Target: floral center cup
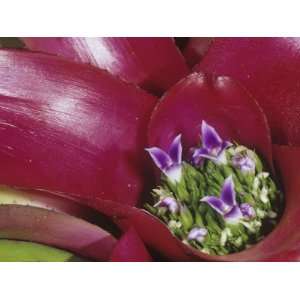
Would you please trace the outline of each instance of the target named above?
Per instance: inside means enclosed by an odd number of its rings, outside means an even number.
[[[146,149],[156,165],[161,171],[161,179],[159,183],[152,191],[152,201],[145,206],[148,211],[162,220],[173,234],[183,242],[205,253],[213,255],[225,255],[241,251],[250,247],[263,239],[277,224],[280,216],[282,204],[282,195],[260,157],[251,149],[233,142],[223,140],[214,128],[202,120],[201,129],[201,141],[197,147],[190,149],[190,156],[183,160],[181,135],[176,136],[167,151],[154,147]]]

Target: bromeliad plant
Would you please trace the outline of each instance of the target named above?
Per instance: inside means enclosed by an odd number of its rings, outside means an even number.
[[[263,163],[256,153],[244,146],[223,140],[212,126],[202,120],[201,133],[201,142],[200,147],[191,149],[191,158],[188,162],[182,160],[182,154],[181,135],[176,136],[168,152],[156,147],[147,149],[157,167],[161,170],[162,174],[159,186],[153,190],[154,203],[145,205],[147,209],[166,223],[172,233],[184,242],[206,253],[222,255],[243,250],[258,242],[274,228],[278,220],[281,204],[281,195],[270,175],[266,170]]]
[[[149,259],[149,255],[137,240],[140,236],[145,244],[166,259],[177,260],[299,260],[300,247],[299,190],[300,149],[289,145],[299,145],[299,71],[299,39],[214,39],[208,50],[198,52],[203,42],[191,45],[192,55],[204,55],[202,62],[196,68],[197,72],[186,77],[188,69],[173,40],[166,38],[51,38],[23,39],[29,49],[48,52],[57,56],[27,51],[0,50],[0,139],[0,163],[5,172],[0,173],[0,183],[24,188],[49,190],[64,197],[64,216],[42,211],[30,204],[30,208],[7,206],[1,208],[1,237],[16,238],[49,244],[96,259],[107,259],[112,251],[98,252],[107,241],[102,239],[101,231],[66,216],[75,210],[70,203],[74,201],[94,208],[110,217],[125,232],[129,232],[115,249],[123,256],[131,245],[137,246],[127,258]],[[139,208],[150,197],[144,198],[151,180],[145,164],[148,137],[148,150],[162,171],[162,177],[154,191],[148,207],[152,214]],[[284,195],[284,210],[280,219],[280,189]],[[167,90],[160,101],[140,88],[158,95]],[[199,123],[210,138],[206,139],[202,132],[199,145]],[[52,226],[51,234],[45,236],[45,229],[40,224]],[[260,104],[238,83],[233,79],[237,79],[256,97]],[[87,239],[74,238],[77,228]],[[286,146],[272,145],[269,124],[274,142],[286,144]],[[63,224],[75,224],[73,230]],[[64,230],[63,236],[58,234],[61,226]],[[210,73],[233,77],[211,76]],[[35,227],[39,228],[36,235],[31,229]],[[118,260],[121,256],[113,255],[112,260]],[[241,230],[241,236],[236,235],[235,230]],[[41,221],[46,216],[49,222]]]

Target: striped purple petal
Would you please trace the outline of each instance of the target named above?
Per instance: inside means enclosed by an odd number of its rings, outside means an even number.
[[[233,144],[228,141],[223,141],[216,131],[213,127],[209,125],[203,120],[201,125],[202,139],[202,147],[194,150],[192,158],[193,163],[197,165],[201,164],[205,158],[213,161],[217,164],[226,164],[227,162],[226,154],[225,149]]]
[[[176,183],[176,182],[180,182],[182,174],[182,165],[180,164],[174,164],[164,170],[163,171],[166,176],[173,182]]]
[[[155,147],[151,148],[144,149],[149,152],[150,155],[157,167],[163,171],[170,167],[172,164],[172,160],[168,154],[164,151],[159,148]]]
[[[213,127],[209,125],[203,120],[201,125],[202,141],[203,147],[209,150],[209,152],[214,151],[216,152],[216,154],[222,149],[223,143],[222,139],[220,137],[216,131]]]
[[[225,179],[222,189],[221,196],[221,201],[230,207],[236,206],[236,195],[234,187],[234,184],[233,179],[231,174],[230,176]]]
[[[175,137],[169,149],[169,153],[167,153],[163,150],[157,147],[148,148],[144,150],[148,151],[153,160],[156,165],[170,180],[174,182],[178,182],[181,180],[182,170],[182,154],[181,133]]]
[[[219,214],[224,215],[231,210],[232,207],[229,206],[218,198],[214,196],[207,196],[203,198],[199,201],[205,202],[210,205],[213,209],[219,213]]]
[[[231,223],[235,223],[239,221],[243,216],[241,211],[239,207],[237,205],[233,207],[229,212],[224,215],[224,217],[225,221]]]
[[[188,236],[188,240],[197,240],[198,242],[202,242],[207,234],[208,233],[207,229],[198,227],[193,228],[189,233]]]
[[[240,209],[243,216],[244,217],[250,219],[255,217],[256,215],[254,208],[249,204],[248,203],[244,203],[240,205]]]
[[[192,162],[196,165],[201,165],[201,163],[205,160],[203,159],[208,159],[216,163],[217,164],[226,164],[227,162],[226,154],[224,150],[221,150],[216,156],[210,155],[207,149],[205,148],[201,148],[194,150],[194,152],[192,158]]]
[[[237,155],[236,153],[232,159],[232,162],[233,166],[241,170],[242,172],[247,173],[253,173],[255,170],[255,164],[254,160],[249,157],[250,156],[240,154],[238,153]]]
[[[225,149],[233,145],[231,142],[227,141],[223,141],[222,144],[222,149]]]
[[[179,206],[177,202],[174,198],[170,197],[168,197],[164,198],[164,199],[160,201],[158,205],[161,207],[167,207],[170,212],[174,213],[178,212],[179,208]]]
[[[176,136],[171,145],[169,151],[169,155],[173,162],[174,163],[180,164],[182,161],[182,149],[181,138],[181,134],[180,134]]]
[[[199,154],[199,157],[208,159],[216,163],[217,164],[223,163],[225,164],[227,160],[226,158],[226,154],[225,151],[221,151],[218,155],[214,156],[206,154]]]
[[[192,161],[194,165],[200,165],[204,160],[204,158],[207,158],[208,154],[208,153],[207,149],[203,148],[198,148],[194,150],[192,156]]]

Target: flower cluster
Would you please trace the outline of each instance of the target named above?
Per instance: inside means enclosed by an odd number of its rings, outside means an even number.
[[[271,177],[270,173],[266,172],[262,162],[256,153],[246,147],[222,139],[213,127],[203,121],[201,125],[201,146],[191,150],[192,154],[189,162],[183,161],[182,155],[181,134],[175,138],[167,152],[156,147],[146,149],[156,165],[162,172],[161,184],[153,190],[154,205],[146,204],[146,208],[153,214],[157,216],[167,224],[172,233],[186,243],[206,253],[211,254],[223,255],[240,251],[259,241],[274,227],[278,220],[280,209],[280,193]]]

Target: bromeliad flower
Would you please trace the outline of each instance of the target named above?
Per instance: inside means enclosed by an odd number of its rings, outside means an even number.
[[[229,157],[229,164],[220,164],[210,160],[204,164],[197,164],[191,165],[180,158],[181,169],[180,174],[182,179],[176,186],[162,181],[159,187],[153,190],[153,195],[156,202],[153,207],[147,203],[145,207],[164,221],[172,232],[186,243],[190,243],[194,247],[206,253],[213,253],[219,255],[246,248],[250,246],[249,242],[258,241],[266,232],[261,224],[269,222],[273,213],[279,209],[279,202],[275,202],[279,193],[268,172],[263,171],[262,161],[251,150],[244,146],[234,145],[229,142],[223,142],[213,127],[202,121],[202,125],[205,138],[203,144],[205,150],[209,148],[211,153]],[[150,153],[154,158],[155,163],[159,166],[166,175],[170,177],[160,161],[170,161],[166,166],[173,167],[173,162],[170,155],[157,148],[151,148]],[[178,135],[172,143],[169,152],[170,153],[180,145],[180,154],[182,149]],[[155,209],[163,206],[168,209],[163,211]],[[237,154],[246,159],[237,161]],[[177,200],[172,197],[164,197],[164,195],[174,195]],[[197,195],[201,196],[200,205],[198,200]],[[207,204],[212,210],[202,206]],[[235,230],[232,231],[232,224],[235,224]],[[227,151],[227,145],[232,146]],[[180,213],[176,214],[180,207]],[[210,141],[210,148],[207,141]]]
[[[209,125],[204,121],[202,121],[201,129],[202,147],[194,150],[192,157],[194,164],[200,165],[204,158],[214,161],[219,164],[226,164],[227,162],[225,151],[228,147],[233,144],[228,141],[223,141],[219,135],[213,127]]]
[[[240,205],[240,209],[242,214],[244,218],[246,218],[250,219],[255,217],[256,215],[256,213],[253,207],[248,203],[243,203]]]
[[[205,238],[208,232],[207,229],[198,227],[194,227],[189,233],[188,236],[188,240],[195,240],[201,243]]]
[[[232,159],[232,164],[237,168],[241,170],[241,172],[248,173],[253,173],[255,170],[255,162],[253,158],[246,154],[244,154],[236,153]]]
[[[169,148],[168,152],[165,151],[157,147],[154,147],[146,149],[149,153],[157,167],[166,175],[168,179],[172,181],[173,183],[180,182],[182,174],[182,153],[181,136],[179,133],[175,138]]]
[[[174,198],[170,197],[166,197],[158,202],[155,206],[161,207],[165,207],[172,213],[177,213],[179,209],[179,206],[177,202]]]
[[[221,195],[219,198],[215,196],[206,196],[200,200],[203,202],[205,202],[208,204],[217,212],[224,217],[225,221],[232,223],[237,223],[240,219],[244,217],[251,218],[255,215],[255,212],[250,204],[244,203],[240,207],[236,200],[236,196],[234,184],[233,179],[231,174],[224,182],[222,189]]]

